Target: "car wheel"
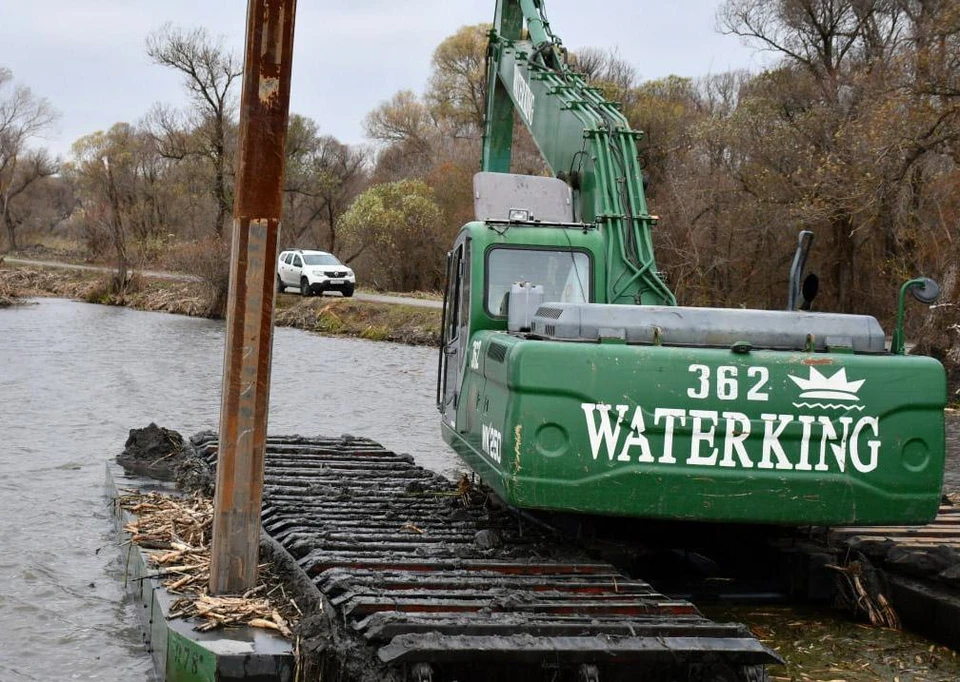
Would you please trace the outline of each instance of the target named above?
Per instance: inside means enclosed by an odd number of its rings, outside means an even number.
[[[354,293],[354,285],[346,285],[342,291],[344,297],[352,297]]]
[[[277,278],[277,293],[284,293],[286,288],[281,278],[278,273]]]
[[[301,295],[305,297],[310,296],[310,286],[306,277],[301,278],[300,287],[300,291]]]

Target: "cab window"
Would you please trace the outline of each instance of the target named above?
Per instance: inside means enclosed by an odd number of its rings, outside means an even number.
[[[446,314],[447,328],[445,333],[447,342],[457,339],[460,322],[460,309],[461,287],[463,276],[463,248],[461,244],[454,252],[448,265],[447,310]]]
[[[570,250],[496,247],[488,252],[486,293],[485,300],[488,313],[494,316],[504,316],[506,296],[514,283],[526,282],[543,287],[544,302],[586,302],[591,300],[591,258],[588,252]]]

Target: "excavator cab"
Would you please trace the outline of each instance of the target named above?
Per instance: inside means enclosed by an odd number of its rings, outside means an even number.
[[[943,472],[945,379],[942,367],[933,359],[890,354],[883,329],[873,317],[797,310],[777,311],[607,304],[596,300],[602,291],[604,243],[595,225],[488,219],[465,225],[450,256],[438,395],[444,438],[505,501],[517,507],[651,518],[798,525],[926,522],[936,514]]]
[[[437,402],[446,422],[453,424],[465,370],[470,331],[481,328],[529,332],[532,316],[543,302],[586,302],[594,300],[596,265],[602,255],[596,252],[603,245],[595,228],[572,222],[571,193],[568,185],[554,178],[494,173],[477,173],[474,179],[475,212],[479,221],[464,227],[448,255],[443,319],[444,341],[440,356]],[[476,261],[477,234],[499,236]],[[520,228],[536,226],[539,240],[527,240],[528,233]],[[572,230],[574,236],[566,243],[557,244],[558,236]]]
[[[912,280],[902,291],[895,341],[888,347],[884,330],[872,316],[811,311],[816,280],[800,281],[812,235],[801,235],[785,311],[681,307],[657,271],[651,234],[658,221],[647,209],[634,132],[617,108],[566,66],[539,3],[499,0],[491,40],[483,170],[474,180],[476,220],[462,227],[449,257],[437,397],[443,437],[500,497],[515,507],[657,519],[795,525],[927,523],[939,506],[944,462],[945,371],[935,359],[903,355],[903,292],[928,289],[925,280]],[[527,126],[554,177],[519,176],[508,173],[514,115]]]

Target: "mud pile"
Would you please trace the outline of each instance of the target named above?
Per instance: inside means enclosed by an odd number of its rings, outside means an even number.
[[[211,497],[214,489],[214,477],[212,468],[195,452],[191,444],[178,432],[150,423],[147,427],[130,430],[123,452],[116,457],[117,462],[127,473],[152,478],[159,480],[176,482],[178,488],[186,492],[199,492]]]

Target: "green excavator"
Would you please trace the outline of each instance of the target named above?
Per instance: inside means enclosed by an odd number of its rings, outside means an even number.
[[[911,280],[902,288],[897,326],[890,346],[877,319],[863,315],[812,312],[798,300],[813,295],[799,281],[810,235],[801,235],[785,311],[680,307],[656,267],[651,233],[658,220],[648,212],[637,148],[639,136],[618,109],[565,63],[564,51],[545,18],[542,0],[498,0],[489,46],[488,96],[481,172],[474,177],[475,220],[462,228],[449,254],[437,396],[444,439],[506,503],[518,508],[670,520],[796,525],[918,524],[930,521],[938,510],[944,463],[945,371],[936,360],[903,354],[903,293],[910,290],[929,303],[937,286],[928,279]],[[553,177],[510,174],[514,116],[527,127]]]

